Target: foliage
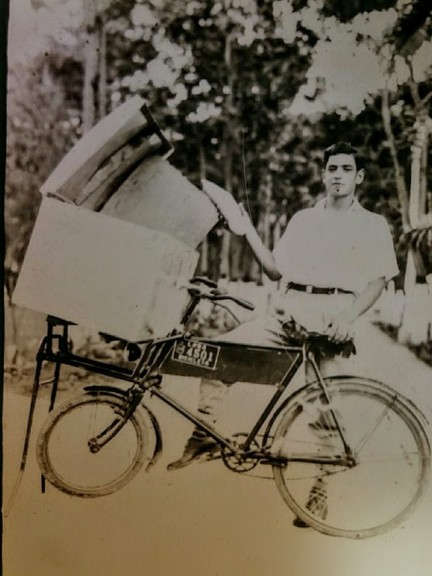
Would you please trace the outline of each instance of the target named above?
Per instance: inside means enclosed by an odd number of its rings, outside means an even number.
[[[421,262],[425,269],[424,274],[432,274],[432,225],[426,225],[411,231],[405,235],[404,240],[408,242],[422,258]]]
[[[351,0],[347,2],[343,0],[325,0],[323,4],[323,14],[327,16],[335,16],[342,22],[346,22],[352,20],[358,13],[366,13],[378,10],[382,10],[394,7],[398,0]]]
[[[314,35],[299,27],[297,38],[288,43],[277,36],[274,16],[252,2],[224,2],[231,7],[225,11],[221,2],[200,1],[170,8],[164,7],[163,17],[155,22],[146,34],[142,34],[142,26],[135,26],[128,31],[130,51],[133,55],[132,61],[114,58],[111,64],[117,75],[113,88],[120,99],[131,90],[144,95],[155,110],[160,123],[178,140],[174,161],[187,172],[191,180],[199,180],[200,170],[197,162],[200,146],[204,147],[208,176],[224,184],[221,167],[226,157],[226,140],[229,136],[234,152],[234,192],[240,199],[244,199],[242,153],[245,148],[245,168],[257,189],[273,152],[272,144],[277,141],[284,125],[281,112],[294,98],[308,68]],[[153,48],[151,53],[149,37]],[[124,68],[129,63],[129,71]]]
[[[402,268],[408,243],[402,232],[401,201],[396,192],[398,182],[395,161],[403,168],[404,186],[408,189],[411,146],[415,139],[420,108],[426,115],[432,87],[430,69],[418,72],[418,60],[427,48],[432,24],[425,0],[358,0],[350,2],[339,0],[196,0],[184,3],[167,0],[95,0],[90,3],[107,34],[107,83],[111,109],[135,93],[143,96],[176,149],[171,161],[196,183],[204,176],[231,189],[238,200],[243,200],[269,247],[294,212],[313,203],[322,193],[320,170],[321,150],[337,139],[352,140],[368,158],[367,178],[359,192],[363,205],[386,215],[397,239],[398,257]],[[72,13],[76,2],[64,0],[57,10],[70,11],[68,33],[77,43],[62,44],[59,37],[46,54],[41,54],[23,69],[10,68],[6,214],[8,248],[6,262],[11,284],[21,261],[39,202],[38,187],[81,133],[85,30],[82,19]],[[336,86],[344,72],[332,58],[346,48],[345,67],[352,51],[352,76],[365,82],[376,73],[376,85],[370,82],[354,107],[352,87]],[[247,278],[251,273],[251,258],[242,241],[234,240],[231,247],[231,276]],[[382,89],[385,85],[389,92],[390,126],[397,155],[393,157],[382,115]],[[213,273],[216,277],[223,234],[216,228],[208,238]],[[431,148],[424,159],[426,206],[431,207]],[[55,2],[33,0],[38,12],[51,9]],[[370,65],[366,72],[358,67],[363,57]]]
[[[425,0],[414,0],[401,6],[401,12],[397,24],[391,34],[394,41],[397,52],[407,55],[412,55],[420,46],[424,40],[430,37],[431,21],[431,8],[429,2]]]
[[[10,69],[8,79],[8,103],[7,136],[5,216],[6,253],[5,258],[5,281],[9,297],[11,295],[33,226],[40,202],[39,187],[77,138],[77,128],[79,124],[79,108],[71,102],[72,97],[66,93],[61,82],[52,75],[47,59],[42,55],[30,70]]]
[[[409,343],[408,348],[421,360],[425,363],[432,367],[432,334],[430,334],[428,339],[424,342],[416,344]],[[397,327],[387,324],[380,322],[376,322],[376,325],[391,338],[395,341],[399,340],[398,339],[398,331]]]

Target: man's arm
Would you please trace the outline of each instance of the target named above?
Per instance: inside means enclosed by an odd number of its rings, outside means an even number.
[[[247,241],[251,248],[257,261],[263,266],[264,270],[271,280],[279,280],[282,276],[277,267],[275,258],[270,251],[266,248],[254,227],[249,216],[242,203],[237,204],[232,195],[212,182],[202,179],[203,189],[207,194],[225,219],[229,229],[235,234],[241,236],[245,236]]]
[[[249,216],[241,204],[239,206],[243,217],[244,235],[255,256],[256,260],[262,265],[265,272],[271,280],[276,281],[282,278],[282,276],[277,267],[275,258],[270,250],[265,246],[253,225]]]
[[[346,309],[334,317],[329,324],[326,333],[329,337],[339,342],[347,340],[351,335],[351,328],[354,321],[368,310],[377,300],[385,287],[386,281],[384,276],[370,282],[363,291],[359,293],[351,305]]]

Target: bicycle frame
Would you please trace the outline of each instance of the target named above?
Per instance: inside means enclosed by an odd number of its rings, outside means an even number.
[[[244,381],[254,384],[276,385],[276,390],[254,424],[242,447],[242,451],[247,451],[266,421],[274,411],[275,407],[303,362],[303,348],[277,348],[239,345],[227,342],[201,339],[188,339],[184,338],[178,342],[198,345],[202,347],[208,345],[218,349],[220,362],[223,366],[223,373],[228,374],[241,373],[243,365],[252,357],[260,356],[262,361],[266,357],[268,367],[273,368],[276,375],[272,382],[268,380],[265,367],[259,373],[259,368],[255,365],[255,377],[247,380],[245,376],[234,381]],[[225,438],[210,425],[185,408],[159,388],[151,389],[152,394],[171,407],[220,443],[236,452],[236,446]],[[176,367],[174,358],[176,348],[174,344],[159,369],[162,374],[167,374],[196,377],[212,377],[218,380],[218,372],[199,367],[186,365],[181,362]],[[234,366],[234,371],[230,372],[230,366]]]
[[[41,383],[40,379],[44,362],[54,363],[54,376],[43,383],[52,385],[49,410],[54,409],[62,364],[85,369],[89,372],[132,383],[132,389],[140,388],[139,400],[135,399],[131,407],[132,412],[147,391],[161,400],[230,450],[238,454],[238,447],[231,441],[225,438],[210,425],[188,410],[160,389],[159,384],[163,375],[172,375],[217,379],[230,383],[238,381],[277,386],[276,390],[246,438],[242,450],[246,452],[268,419],[269,423],[264,433],[263,446],[267,444],[270,431],[280,409],[277,405],[295,374],[304,362],[311,361],[319,384],[329,404],[330,403],[323,379],[307,345],[286,347],[254,346],[201,338],[192,337],[185,331],[174,330],[164,338],[144,341],[145,349],[133,368],[96,360],[75,354],[69,349],[69,328],[73,323],[48,315],[47,320],[47,332],[38,351],[36,367],[20,469],[20,478],[24,472],[29,445],[35,406]],[[186,325],[201,298],[199,291],[190,290],[191,297],[181,318],[181,326]],[[351,453],[333,411],[330,407],[347,453]],[[192,362],[188,353],[195,348],[201,350],[201,360],[197,361],[192,351]],[[121,422],[116,424],[110,437],[123,426]],[[216,355],[216,359],[210,357],[212,352]]]
[[[156,341],[149,347],[134,371],[133,386],[126,392],[125,399],[126,412],[122,419],[125,422],[147,392],[158,398],[223,445],[236,452],[236,446],[224,437],[207,422],[201,419],[170,396],[160,388],[161,376],[166,375],[179,375],[185,377],[205,377],[217,375],[216,369],[211,369],[176,358],[176,352],[179,346],[197,346],[203,352],[205,345],[217,350],[222,372],[218,375],[227,374],[233,376],[232,365],[237,374],[242,374],[244,365],[250,364],[250,359],[259,356],[261,361],[261,372],[255,367],[254,377],[247,380],[257,383],[277,386],[276,390],[246,438],[242,450],[247,451],[287,388],[293,377],[304,361],[304,349],[300,347],[278,348],[240,345],[227,342],[187,337],[184,333]],[[100,447],[106,443],[122,428],[121,421],[105,432],[102,442],[95,442]]]
[[[24,471],[34,410],[44,361],[54,363],[54,376],[45,382],[52,384],[50,411],[54,406],[62,364],[75,366],[128,383],[124,386],[108,384],[84,386],[84,393],[69,399],[43,424],[37,442],[37,457],[42,476],[42,492],[46,480],[67,494],[86,497],[107,495],[122,487],[135,476],[145,463],[147,470],[155,463],[162,451],[162,437],[157,418],[143,400],[147,395],[156,397],[216,441],[224,464],[230,470],[245,473],[262,464],[271,466],[277,487],[285,502],[305,523],[326,534],[359,538],[375,535],[396,525],[412,511],[424,492],[429,477],[430,445],[416,409],[404,398],[380,382],[352,376],[322,378],[314,352],[321,350],[338,353],[339,350],[314,333],[306,334],[295,325],[287,327],[287,338],[281,337],[281,343],[296,343],[295,337],[308,339],[303,345],[258,346],[190,336],[182,327],[163,338],[146,341],[138,360],[128,365],[97,361],[74,354],[69,346],[68,322],[48,316],[48,330],[39,350],[20,472],[6,510],[10,510]],[[220,380],[228,384],[238,381],[275,386],[269,399],[247,431],[229,437],[166,393],[161,384],[163,377],[172,375]],[[398,487],[399,498],[387,498],[386,486],[379,482],[374,492],[377,504],[385,500],[387,505],[375,508],[366,523],[361,513],[357,520],[357,497],[363,490],[366,497],[361,510],[369,511],[369,470],[375,470],[371,474],[387,475],[389,486]],[[288,386],[299,369],[307,361],[312,367],[317,379],[287,393]],[[205,293],[191,282],[189,290],[192,297],[184,313],[185,322],[202,296],[216,300],[225,297],[215,290]],[[110,465],[116,461],[111,448],[119,454],[120,470],[101,484],[99,474],[100,458]],[[68,439],[68,421],[73,430],[85,434],[77,444],[72,434],[70,449],[65,448],[66,462],[56,460]],[[76,415],[97,424],[91,434]],[[85,459],[90,473],[82,483],[80,465]],[[89,452],[101,452],[98,458],[87,460]],[[79,456],[74,448],[78,443],[84,451]],[[239,304],[248,307],[248,303],[232,297]],[[345,440],[345,435],[353,444],[353,451]],[[122,454],[127,454],[128,461],[122,462]],[[68,468],[71,456],[76,462]],[[359,464],[362,468],[359,473],[354,470]],[[130,441],[132,429],[135,440]],[[73,474],[78,467],[78,478]]]

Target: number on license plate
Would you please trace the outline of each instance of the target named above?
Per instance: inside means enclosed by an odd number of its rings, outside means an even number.
[[[220,347],[214,345],[210,345],[199,341],[184,340],[176,342],[172,355],[172,359],[176,361],[214,370],[216,368]]]

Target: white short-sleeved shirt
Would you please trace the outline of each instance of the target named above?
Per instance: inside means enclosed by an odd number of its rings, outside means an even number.
[[[355,199],[349,210],[339,211],[326,209],[325,200],[320,201],[312,208],[302,210],[294,215],[273,252],[277,266],[285,281],[318,287],[339,288],[357,293],[363,290],[369,282],[381,277],[388,280],[397,275],[399,271],[390,230],[385,218],[365,209]]]

